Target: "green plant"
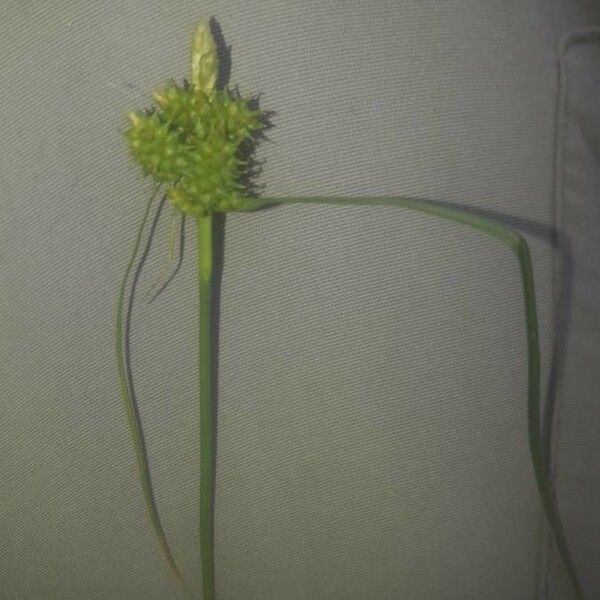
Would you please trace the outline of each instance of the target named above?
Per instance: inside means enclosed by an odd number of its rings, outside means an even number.
[[[166,187],[166,196],[177,210],[196,219],[199,308],[199,341],[200,461],[200,543],[203,599],[215,599],[214,572],[213,492],[214,480],[213,406],[210,360],[211,282],[213,270],[213,214],[219,212],[245,211],[291,203],[343,205],[386,206],[416,211],[469,227],[490,236],[508,247],[517,259],[522,280],[528,356],[528,419],[530,455],[544,512],[555,537],[558,549],[579,596],[583,598],[557,509],[549,469],[546,463],[541,438],[540,415],[540,359],[533,271],[528,244],[519,233],[498,222],[435,201],[398,197],[325,197],[261,198],[249,196],[247,186],[251,173],[250,162],[244,159],[244,153],[262,127],[262,112],[251,107],[251,101],[216,87],[218,63],[216,47],[208,23],[200,20],[192,39],[191,81],[180,86],[174,83],[154,94],[155,106],[146,112],[129,112],[130,126],[125,134],[132,154],[146,175],[152,177],[157,185],[145,211],[119,292],[117,311],[116,352],[119,383],[134,446],[147,509],[164,554],[175,577],[189,596],[194,597],[176,564],[162,527],[152,489],[147,458],[125,362],[123,332],[124,308],[127,282],[139,251],[142,235],[153,201],[162,187]]]

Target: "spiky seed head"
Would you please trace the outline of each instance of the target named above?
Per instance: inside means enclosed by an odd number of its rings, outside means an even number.
[[[215,211],[224,212],[243,208],[245,201],[242,179],[251,172],[241,157],[243,146],[253,132],[261,128],[260,111],[251,109],[249,100],[225,90],[216,90],[217,68],[216,46],[207,22],[202,20],[198,25],[192,39],[192,85],[179,86],[174,81],[154,93],[153,98],[157,106],[145,111],[130,111],[129,116],[130,126],[125,133],[132,155],[142,168],[143,172],[157,181],[168,184],[167,196],[178,209],[187,214],[202,215]]]

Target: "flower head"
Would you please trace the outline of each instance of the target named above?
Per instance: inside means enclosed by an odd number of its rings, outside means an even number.
[[[216,90],[218,63],[215,43],[208,24],[203,19],[198,25],[192,38],[191,65],[191,82],[180,85],[172,83],[153,94],[155,106],[145,111],[133,111],[129,113],[130,126],[125,133],[131,153],[146,175],[169,185],[167,196],[174,205],[186,214],[202,215],[215,211],[225,212],[243,208],[245,198],[242,180],[247,173],[247,165],[240,152],[261,127],[261,111],[251,108],[250,101],[226,90]]]

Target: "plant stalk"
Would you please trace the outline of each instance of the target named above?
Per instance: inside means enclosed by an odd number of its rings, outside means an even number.
[[[211,369],[211,294],[213,251],[213,241],[212,237],[213,223],[212,214],[197,217],[197,248],[199,304],[199,408],[200,430],[200,513],[199,520],[200,554],[203,600],[215,600],[214,582],[214,497],[215,463],[214,428]]]

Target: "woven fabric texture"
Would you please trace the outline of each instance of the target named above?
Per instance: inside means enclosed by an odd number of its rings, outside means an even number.
[[[266,160],[260,182],[268,195],[409,195],[444,200],[484,210],[523,228],[532,249],[539,305],[545,385],[549,378],[552,338],[553,141],[556,87],[557,1],[284,1],[130,2],[78,0],[29,2],[5,0],[0,21],[0,185],[2,196],[0,223],[0,449],[0,596],[12,600],[180,600],[147,521],[117,384],[113,345],[116,293],[150,187],[127,156],[123,136],[127,110],[148,105],[153,88],[188,75],[189,37],[198,17],[215,15],[232,54],[231,79],[244,94],[261,93],[261,107],[275,111],[273,128],[257,156]],[[220,291],[216,567],[218,600],[532,599],[544,578],[543,524],[527,450],[524,316],[517,262],[507,249],[483,235],[435,219],[392,209],[293,206],[252,214],[226,217]],[[170,286],[151,305],[142,301],[143,293],[162,269],[170,223],[166,209],[161,215],[141,279],[131,337],[133,367],[159,507],[177,558],[194,587],[198,587],[197,505],[198,471],[196,352],[196,289],[192,222],[186,223],[183,264]],[[568,425],[574,436],[584,412]]]

